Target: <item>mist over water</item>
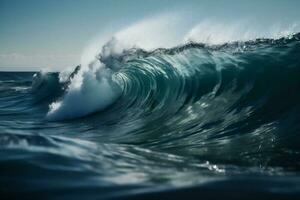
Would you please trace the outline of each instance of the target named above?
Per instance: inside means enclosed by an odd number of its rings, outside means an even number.
[[[266,199],[297,199],[300,191],[299,177],[300,83],[300,38],[298,25],[294,23],[283,26],[271,25],[262,29],[256,29],[244,22],[229,23],[206,20],[191,25],[184,31],[175,31],[184,20],[170,13],[137,22],[92,44],[83,54],[81,63],[72,72],[49,73],[18,73],[0,72],[0,142],[1,146],[0,173],[0,192],[14,199],[29,193],[34,198],[56,198],[63,194],[63,199],[117,199],[178,199],[195,197],[245,199],[252,197]]]

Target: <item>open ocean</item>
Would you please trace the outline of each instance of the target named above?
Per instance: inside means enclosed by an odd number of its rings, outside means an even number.
[[[209,45],[198,43],[190,43],[169,49],[158,49],[151,51],[135,48],[128,49],[117,55],[109,54],[109,44],[103,50],[94,64],[100,61],[99,66],[86,68],[79,66],[71,73],[39,72],[0,72],[0,199],[173,199],[300,199],[300,33],[278,39],[258,39],[250,41],[226,43],[222,45]]]

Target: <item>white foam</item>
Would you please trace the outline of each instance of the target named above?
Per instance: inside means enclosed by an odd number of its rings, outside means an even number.
[[[108,69],[98,64],[98,67],[94,67],[97,71],[92,70],[82,71],[74,77],[71,84],[62,100],[50,104],[50,109],[46,117],[49,120],[55,120],[70,119],[84,116],[105,108],[117,99],[120,95],[121,91],[116,82],[112,81],[112,72]]]

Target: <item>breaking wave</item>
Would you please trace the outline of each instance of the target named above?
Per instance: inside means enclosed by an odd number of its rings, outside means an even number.
[[[0,105],[1,183],[11,195],[18,189],[16,196],[29,193],[54,196],[63,192],[73,199],[79,194],[88,197],[119,198],[139,194],[141,199],[147,199],[147,193],[162,192],[175,198],[177,192],[188,195],[190,190],[194,190],[198,195],[223,195],[224,191],[248,198],[249,192],[254,197],[267,195],[280,198],[277,194],[296,197],[299,193],[300,150],[299,146],[300,116],[300,33],[285,37],[269,39],[260,39],[214,44],[192,42],[169,48],[141,48],[123,43],[119,34],[103,46],[95,59],[77,66],[73,71],[57,73],[0,73]],[[140,188],[153,189],[153,191],[137,190]],[[168,190],[180,187],[180,190]],[[186,190],[185,186],[194,186]],[[116,191],[121,192],[114,196]]]

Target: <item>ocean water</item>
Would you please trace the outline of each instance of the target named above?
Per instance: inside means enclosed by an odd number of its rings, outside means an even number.
[[[236,42],[214,45],[191,43],[169,49],[158,49],[151,51],[136,48],[132,48],[113,54],[110,47],[114,42],[108,43],[94,62],[86,66],[78,66],[72,73],[20,72],[0,72],[0,199],[193,199],[300,199],[300,33],[288,37],[277,39],[259,39],[243,42]]]

